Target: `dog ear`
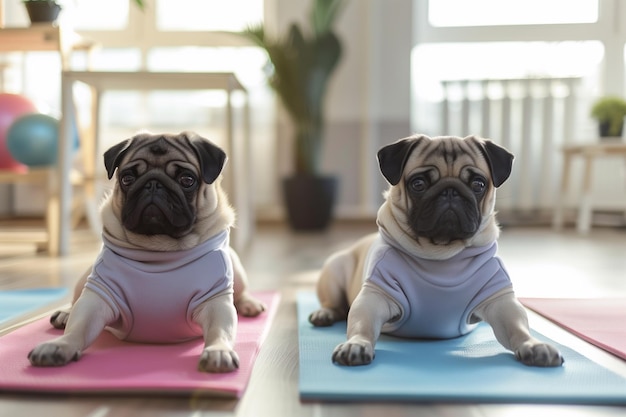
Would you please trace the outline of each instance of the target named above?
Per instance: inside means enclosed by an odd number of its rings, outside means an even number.
[[[205,183],[212,184],[220,174],[227,161],[227,155],[222,149],[210,141],[196,134],[190,133],[182,133],[194,150],[199,160],[202,177]]]
[[[133,138],[127,139],[113,146],[107,150],[104,154],[104,160],[106,171],[107,171],[108,179],[112,178],[116,168],[118,167],[122,159],[130,147]]]
[[[422,137],[412,137],[401,139],[391,144],[384,146],[378,151],[377,156],[381,173],[391,185],[397,185],[402,177],[402,173],[406,164],[409,155]]]
[[[496,188],[503,184],[509,177],[511,173],[514,156],[513,154],[503,147],[496,144],[490,140],[481,140],[481,150],[488,162],[490,167],[493,183]]]

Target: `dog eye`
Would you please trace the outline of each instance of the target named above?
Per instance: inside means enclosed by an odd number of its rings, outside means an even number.
[[[479,177],[475,177],[472,181],[470,185],[473,192],[478,194],[483,192],[486,188],[486,184],[485,180]]]
[[[120,183],[124,186],[126,187],[131,185],[131,184],[135,182],[135,176],[130,174],[124,174],[120,179]]]
[[[428,182],[426,181],[424,177],[421,176],[413,178],[410,182],[409,185],[412,191],[417,192],[422,192],[426,190],[428,186]]]
[[[190,175],[182,175],[179,177],[179,181],[180,185],[186,188],[192,187],[195,183],[196,181],[194,177]]]

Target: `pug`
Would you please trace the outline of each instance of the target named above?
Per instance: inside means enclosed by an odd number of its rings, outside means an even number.
[[[317,292],[321,308],[310,315],[309,320],[314,326],[328,326],[347,317],[347,341],[337,346],[332,353],[333,362],[343,365],[367,365],[374,359],[376,341],[381,333],[410,338],[441,339],[454,338],[467,334],[482,320],[492,327],[497,340],[525,365],[545,367],[559,366],[564,362],[560,352],[552,345],[543,343],[530,335],[526,311],[516,298],[508,275],[501,261],[496,255],[499,230],[494,211],[496,188],[503,184],[512,171],[513,154],[490,140],[477,137],[433,137],[415,135],[395,142],[380,149],[377,156],[381,173],[390,185],[377,215],[378,233],[365,237],[349,248],[333,255],[326,261],[317,284]]]
[[[229,245],[229,229],[233,226],[235,215],[221,186],[221,173],[227,159],[223,150],[208,140],[192,132],[178,134],[159,134],[141,133],[110,148],[104,154],[104,162],[109,179],[117,172],[113,189],[101,206],[103,246],[94,264],[77,285],[72,310],[58,312],[51,317],[52,326],[66,329],[62,336],[37,346],[27,355],[33,366],[60,366],[79,359],[84,351],[106,329],[122,340],[144,343],[176,343],[203,336],[204,346],[197,369],[207,372],[230,372],[238,368],[239,360],[234,348],[238,312],[246,316],[256,316],[266,308],[248,293],[246,273],[237,254]]]

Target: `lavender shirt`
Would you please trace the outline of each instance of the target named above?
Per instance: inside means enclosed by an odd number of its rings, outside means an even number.
[[[488,246],[467,248],[448,260],[431,260],[416,258],[395,247],[381,234],[369,250],[365,273],[366,285],[373,284],[384,290],[402,310],[400,318],[384,325],[382,331],[395,336],[418,338],[454,338],[465,334],[472,330],[475,325],[469,323],[470,315],[479,304],[498,291],[513,285],[499,258],[495,256],[497,249],[496,242]]]
[[[116,321],[107,328],[120,339],[138,342],[157,343],[171,343],[184,341],[202,335],[202,329],[192,319],[193,310],[209,298],[227,292],[232,292],[233,284],[232,262],[228,253],[228,231],[224,231],[190,250],[170,252],[155,252],[118,247],[104,238],[104,245],[87,280],[86,287],[100,295],[115,312]]]

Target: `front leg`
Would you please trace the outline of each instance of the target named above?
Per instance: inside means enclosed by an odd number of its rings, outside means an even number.
[[[401,312],[399,307],[377,287],[366,284],[355,299],[349,310],[347,322],[347,341],[337,346],[332,355],[332,361],[342,365],[367,365],[373,361],[375,344],[380,335],[382,326],[391,319],[399,316]]]
[[[115,318],[115,314],[112,308],[98,295],[89,289],[85,289],[82,294],[76,301],[69,315],[66,327],[63,335],[50,341],[39,344],[29,353],[28,358],[33,366],[62,366],[79,359],[84,349],[91,345],[107,325],[113,322]]]
[[[69,309],[56,311],[50,318],[50,322],[53,327],[57,329],[65,329],[68,321],[71,310],[71,306]],[[72,307],[81,295],[87,281],[88,277],[92,270],[91,265],[84,273],[74,287],[74,290],[72,302]]]
[[[529,366],[550,367],[561,366],[564,361],[562,355],[556,347],[538,340],[530,334],[527,315],[525,309],[519,302],[511,290],[491,297],[478,306],[474,315],[490,324],[498,341],[506,348],[514,352],[516,358],[524,364]]]
[[[229,252],[233,266],[233,275],[234,283],[233,287],[234,293],[234,304],[238,313],[246,317],[256,317],[268,308],[262,302],[251,295],[248,291],[248,280],[246,271],[242,264],[238,255],[234,249],[229,248]]]
[[[200,325],[203,331],[204,343],[204,348],[198,366],[199,371],[219,373],[235,371],[239,366],[239,359],[237,354],[234,349],[234,345],[237,325],[237,314],[233,302],[233,297],[232,293],[224,293],[206,301],[195,310],[193,316],[193,320]]]

